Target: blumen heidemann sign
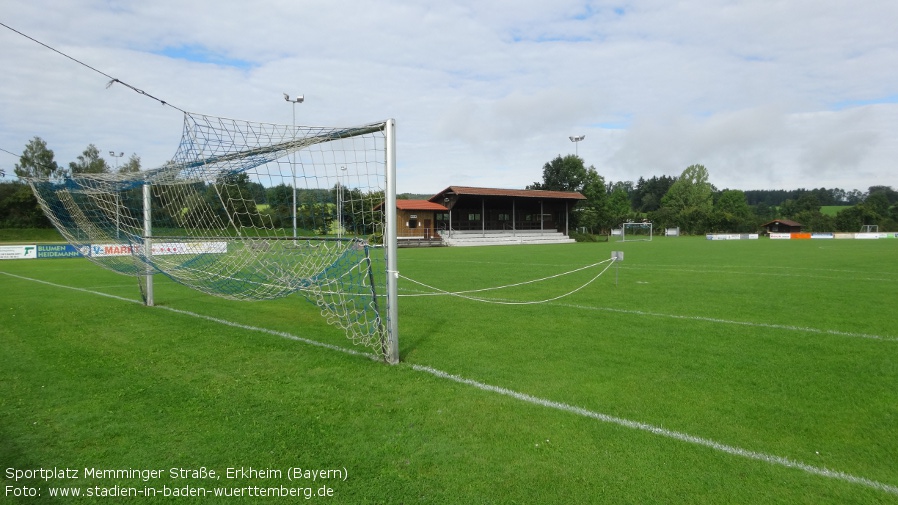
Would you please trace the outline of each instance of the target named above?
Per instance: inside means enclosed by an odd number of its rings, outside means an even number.
[[[82,251],[70,244],[58,245],[37,245],[37,258],[70,258],[83,256]]]

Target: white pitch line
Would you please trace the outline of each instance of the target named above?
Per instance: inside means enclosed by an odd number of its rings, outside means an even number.
[[[483,390],[511,397],[527,403],[563,411],[609,423],[658,435],[706,447],[732,455],[739,456],[789,468],[798,469],[811,474],[839,480],[872,488],[889,493],[898,495],[898,487],[843,472],[817,467],[783,457],[772,455],[731,446],[708,439],[687,434],[640,422],[603,414],[567,404],[533,396],[504,388],[483,383],[444,372],[427,366],[410,364],[414,370],[425,372],[444,379],[471,386]]]
[[[833,479],[870,488],[898,496],[898,486],[887,484],[870,479],[822,467],[818,467],[779,456],[762,453],[720,443],[713,440],[663,428],[649,424],[604,414],[579,407],[522,393],[455,375],[424,365],[400,363],[400,366],[407,366],[416,371],[426,373],[436,377],[516,399],[523,402],[557,410],[640,431],[705,447],[728,454],[784,467],[803,471],[810,474]],[[355,356],[377,359],[374,355],[308,339],[283,332],[247,325],[187,311],[163,306],[153,307],[237,328],[259,332]],[[132,303],[142,303],[141,301],[75,287],[63,285],[4,272],[0,272],[8,276],[55,287],[93,294]]]
[[[700,316],[694,316],[653,312],[630,309],[622,309],[610,307],[591,306],[557,302],[549,302],[550,305],[581,310],[602,311],[641,316],[656,317],[707,322],[712,323],[802,332],[809,333],[868,339],[889,342],[898,342],[898,337],[827,329],[770,323],[730,320]],[[410,291],[416,294],[402,296],[439,295],[443,293],[402,288],[403,291]],[[495,300],[510,302],[515,300],[498,298]]]
[[[898,342],[898,337],[861,333],[779,324],[729,320],[700,316],[694,316],[660,313],[629,309],[623,309],[560,303],[555,303],[551,305],[586,310],[602,311],[643,316],[659,317],[675,319],[688,320],[734,325],[811,333],[869,339],[892,342]]]
[[[820,279],[843,281],[863,281],[895,283],[895,278],[873,277],[861,277],[853,276],[849,278],[842,276],[821,275],[817,274],[794,273],[765,272],[756,270],[750,271],[738,271],[734,269],[704,269],[674,268],[666,268],[654,266],[640,266],[636,267],[621,267],[634,272],[657,271],[677,273],[706,274],[713,273],[731,275],[743,275],[755,277],[776,277],[797,278]]]

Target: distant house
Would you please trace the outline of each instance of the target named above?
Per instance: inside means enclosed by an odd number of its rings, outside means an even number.
[[[400,200],[396,200],[397,214],[397,238],[439,239],[439,235],[435,227],[438,218],[442,219],[443,215],[448,215],[448,208],[440,204],[424,200]]]
[[[766,231],[766,233],[798,233],[802,231],[803,224],[791,220],[783,219],[777,219],[764,224],[762,226]]]

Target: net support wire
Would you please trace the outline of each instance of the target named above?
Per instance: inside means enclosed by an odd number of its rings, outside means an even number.
[[[532,305],[552,302],[577,293],[591,284],[606,272],[617,261],[612,258],[564,272],[545,277],[506,285],[470,290],[450,292],[401,275],[399,277],[433,291],[428,293],[406,294],[397,295],[403,297],[436,296],[453,296],[473,301],[503,305]],[[470,293],[478,293],[516,287],[546,281],[597,267],[604,265],[601,271],[581,285],[563,294],[542,300],[528,301],[509,301],[469,296]]]

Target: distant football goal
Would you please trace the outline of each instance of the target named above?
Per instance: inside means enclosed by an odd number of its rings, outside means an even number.
[[[620,230],[621,230],[620,241],[622,242],[645,241],[651,241],[653,233],[652,222],[627,222],[622,224]]]

